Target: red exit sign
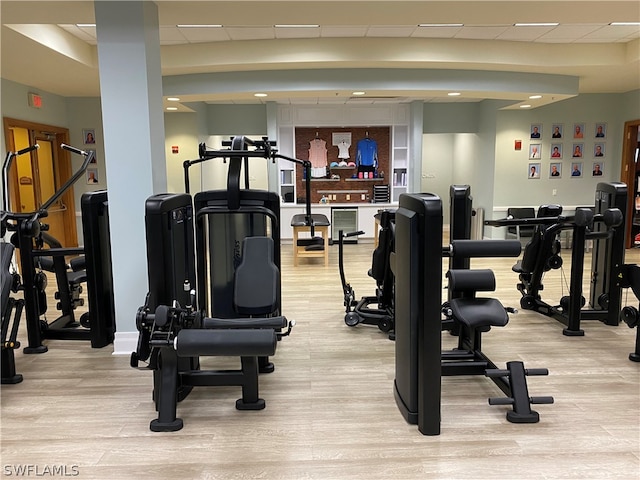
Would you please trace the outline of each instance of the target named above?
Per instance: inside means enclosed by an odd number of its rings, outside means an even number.
[[[42,97],[40,95],[33,93],[29,93],[28,96],[28,100],[29,106],[30,106],[34,108],[41,108],[43,103],[42,101]]]

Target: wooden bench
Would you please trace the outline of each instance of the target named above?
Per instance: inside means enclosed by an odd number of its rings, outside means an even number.
[[[325,266],[328,266],[329,238],[329,229],[330,223],[327,217],[322,214],[312,214],[311,219],[314,229],[314,237],[322,236],[323,240],[323,249],[311,249],[308,241],[312,238],[300,238],[300,233],[307,232],[311,233],[311,224],[307,220],[305,214],[295,214],[292,219],[291,224],[293,231],[294,266],[298,266],[298,258],[316,258],[323,257]]]

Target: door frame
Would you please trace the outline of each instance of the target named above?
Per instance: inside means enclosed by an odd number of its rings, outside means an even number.
[[[639,172],[636,172],[636,167],[634,153],[638,144],[638,131],[640,128],[640,119],[625,122],[624,127],[623,145],[622,152],[621,171],[620,178],[627,186],[628,197],[627,202],[627,209],[625,214],[626,222],[625,244],[626,248],[630,248],[634,246],[633,231],[632,225],[633,221],[636,191],[636,177]]]
[[[56,187],[57,189],[72,176],[72,165],[70,152],[61,148],[61,144],[69,144],[69,130],[66,128],[11,118],[4,116],[3,121],[6,148],[10,151],[15,151],[15,147],[11,127],[28,129],[31,137],[33,131],[46,132],[55,136],[52,141],[54,145],[54,172]],[[78,241],[74,190],[73,186],[62,195],[60,199],[66,208],[62,215],[64,230],[64,239],[60,239],[63,247],[78,247]],[[10,188],[9,202],[13,209],[19,203],[17,170],[14,162],[9,172],[8,184]]]

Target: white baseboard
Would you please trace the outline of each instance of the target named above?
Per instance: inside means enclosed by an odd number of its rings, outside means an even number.
[[[137,331],[133,332],[116,332],[113,344],[114,346],[114,350],[113,355],[129,355],[136,350],[139,335]]]

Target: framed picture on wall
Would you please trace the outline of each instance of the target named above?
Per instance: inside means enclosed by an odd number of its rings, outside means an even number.
[[[530,138],[533,139],[537,139],[541,138],[542,130],[542,125],[540,124],[532,124],[531,127],[530,134]]]
[[[603,162],[594,162],[592,168],[592,176],[602,176],[603,174],[604,167]]]
[[[95,144],[95,130],[93,129],[83,129],[83,143],[89,145]]]
[[[97,164],[96,150],[92,149],[87,150],[88,153],[93,153],[92,160],[91,158],[90,164]]]
[[[562,158],[562,144],[557,143],[559,144],[551,144],[551,149],[550,158],[554,159],[555,158],[559,159]]]
[[[540,159],[541,157],[541,144],[537,143],[535,144],[530,144],[529,151],[529,158],[532,159]]]
[[[574,143],[572,147],[572,157],[575,158],[582,158],[583,156],[583,144],[581,143]]]
[[[558,139],[562,138],[563,132],[563,125],[561,124],[553,124],[552,127],[552,138],[557,139]]]
[[[576,139],[580,139],[584,138],[584,131],[585,127],[584,123],[575,123],[573,129],[573,138]]]
[[[582,177],[583,166],[582,162],[573,162],[571,165],[571,177],[574,178]]]
[[[539,179],[540,177],[540,170],[541,164],[539,163],[529,163],[528,176],[529,179]]]
[[[550,163],[549,177],[553,179],[556,178],[561,178],[562,174],[562,164],[560,163]]]
[[[595,138],[606,138],[606,123],[596,123],[595,126]]]
[[[595,143],[594,146],[594,157],[604,157],[605,155],[605,144],[603,143]]]
[[[86,171],[86,180],[88,185],[99,183],[98,172],[99,171],[95,168],[88,168]]]

